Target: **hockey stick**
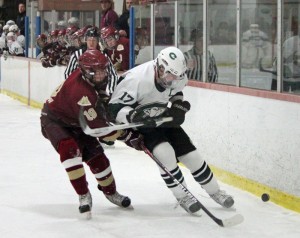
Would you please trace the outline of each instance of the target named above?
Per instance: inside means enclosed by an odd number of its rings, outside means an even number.
[[[112,132],[117,130],[126,129],[143,126],[145,125],[145,122],[127,123],[128,124],[111,125],[106,127],[96,128],[93,129],[88,126],[83,112],[83,108],[81,107],[79,114],[79,119],[80,125],[85,134],[90,135],[94,137],[100,137],[108,134]],[[169,122],[173,120],[173,118],[171,117],[161,117],[163,118],[152,119],[155,121],[156,125],[157,126],[158,126],[166,122]]]
[[[220,226],[223,227],[228,227],[237,225],[243,222],[244,218],[241,214],[237,214],[232,217],[225,219],[220,219],[213,215],[197,198],[180,182],[175,178],[172,174],[156,157],[143,145],[142,148],[146,154],[148,154],[157,164],[161,169],[165,171],[168,175],[184,192],[191,198],[195,201],[199,202],[200,206],[205,213],[215,222]]]

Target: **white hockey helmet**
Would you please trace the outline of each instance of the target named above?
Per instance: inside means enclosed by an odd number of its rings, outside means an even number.
[[[67,28],[67,24],[66,21],[62,20],[60,20],[57,24],[59,30],[66,29]]]
[[[9,32],[9,27],[11,26],[7,25],[4,25],[3,30],[6,34]]]
[[[19,33],[17,32],[19,32],[19,28],[15,23],[13,26],[12,24],[9,28],[9,32]]]
[[[6,22],[7,23],[5,24],[10,26],[15,24],[15,23],[13,20],[9,20]]]
[[[181,50],[176,47],[168,47],[162,50],[161,50],[156,59],[156,62],[158,66],[163,66],[165,70],[165,72],[169,72],[173,74],[173,75],[180,76],[187,70],[186,61],[184,55]]]
[[[158,78],[157,76],[157,81],[162,87],[167,88],[174,88],[178,82],[178,81],[184,77],[181,76],[183,76],[187,69],[186,62],[184,55],[181,50],[176,47],[168,47],[162,50],[161,50],[156,59],[155,58],[156,63]]]
[[[74,26],[79,27],[79,19],[76,17],[70,17],[72,18],[68,19],[68,26],[70,27]]]
[[[16,34],[12,32],[9,32],[6,37],[7,42],[7,46],[9,47],[13,44],[12,43],[16,41]]]

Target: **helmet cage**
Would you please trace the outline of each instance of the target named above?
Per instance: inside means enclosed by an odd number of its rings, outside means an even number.
[[[108,77],[107,77],[109,73],[108,69],[109,61],[106,56],[101,53],[100,51],[96,50],[89,50],[87,51],[79,57],[79,67],[85,80],[94,85],[101,86],[106,85],[108,81]],[[100,77],[101,81],[96,80],[96,77]]]
[[[36,44],[39,49],[40,49],[44,48],[47,44],[47,36],[44,34],[42,34],[38,36],[36,40]]]
[[[162,50],[161,50],[156,59],[157,75],[157,81],[162,87],[167,88],[175,88],[176,86],[183,77],[182,76],[184,75],[187,68],[186,66],[186,62],[185,58],[183,54],[178,48],[174,47],[168,47]]]
[[[65,46],[67,42],[66,42],[65,38],[66,34],[66,29],[61,29],[63,30],[59,30],[57,40],[60,45]]]
[[[15,23],[13,26],[12,24],[9,28],[9,32],[19,33],[17,32],[19,32],[19,28]]]
[[[9,31],[9,27],[11,26],[7,25],[4,25],[3,30],[6,35]]]
[[[118,41],[120,37],[118,32],[117,29],[111,26],[109,26],[101,29],[101,42],[105,48],[112,49],[115,47],[113,46],[108,46],[107,41],[108,40],[115,39],[113,40]]]
[[[157,64],[157,83],[164,88],[176,88],[177,84],[179,83],[182,78],[183,77],[175,75],[169,71],[167,71],[163,65],[163,64],[158,65],[158,62]]]

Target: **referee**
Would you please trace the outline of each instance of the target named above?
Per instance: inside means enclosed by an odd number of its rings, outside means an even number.
[[[194,29],[191,33],[191,39],[194,43],[193,47],[191,49],[184,53],[185,59],[186,57],[187,65],[188,68],[187,73],[188,79],[198,80],[199,81],[203,81],[202,75],[203,69],[202,71],[203,53],[203,35],[202,30],[198,29]],[[218,72],[214,56],[213,55],[209,50],[208,52],[208,82],[217,82],[218,76]]]

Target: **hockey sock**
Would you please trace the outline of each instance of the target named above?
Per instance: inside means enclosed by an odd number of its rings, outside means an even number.
[[[69,140],[64,140],[59,143],[58,150],[60,157],[61,162],[65,168],[66,171],[68,175],[70,181],[77,194],[82,195],[87,193],[88,192],[88,188],[84,168],[82,162],[82,158],[78,156],[80,155],[80,151],[78,147],[76,142],[72,139],[67,139]]]
[[[94,157],[86,162],[88,166],[89,166],[97,181],[100,187],[104,194],[109,195],[114,194],[116,191],[116,187],[114,178],[111,169],[109,161],[105,155],[106,154],[101,154]]]
[[[191,172],[195,180],[201,185],[203,189],[205,189],[208,194],[213,194],[219,190],[219,186],[209,166],[201,157],[199,153],[196,150],[189,153],[178,158],[180,162],[182,162]]]
[[[170,171],[175,178],[185,186],[186,186],[186,184],[182,173],[179,167],[178,167],[174,149],[173,148],[169,143],[165,142],[162,143],[157,145],[153,150],[153,155],[162,162],[165,167]],[[163,179],[167,186],[173,193],[176,198],[180,198],[185,196],[186,195],[180,187],[178,187],[174,181],[160,168],[160,172]]]

